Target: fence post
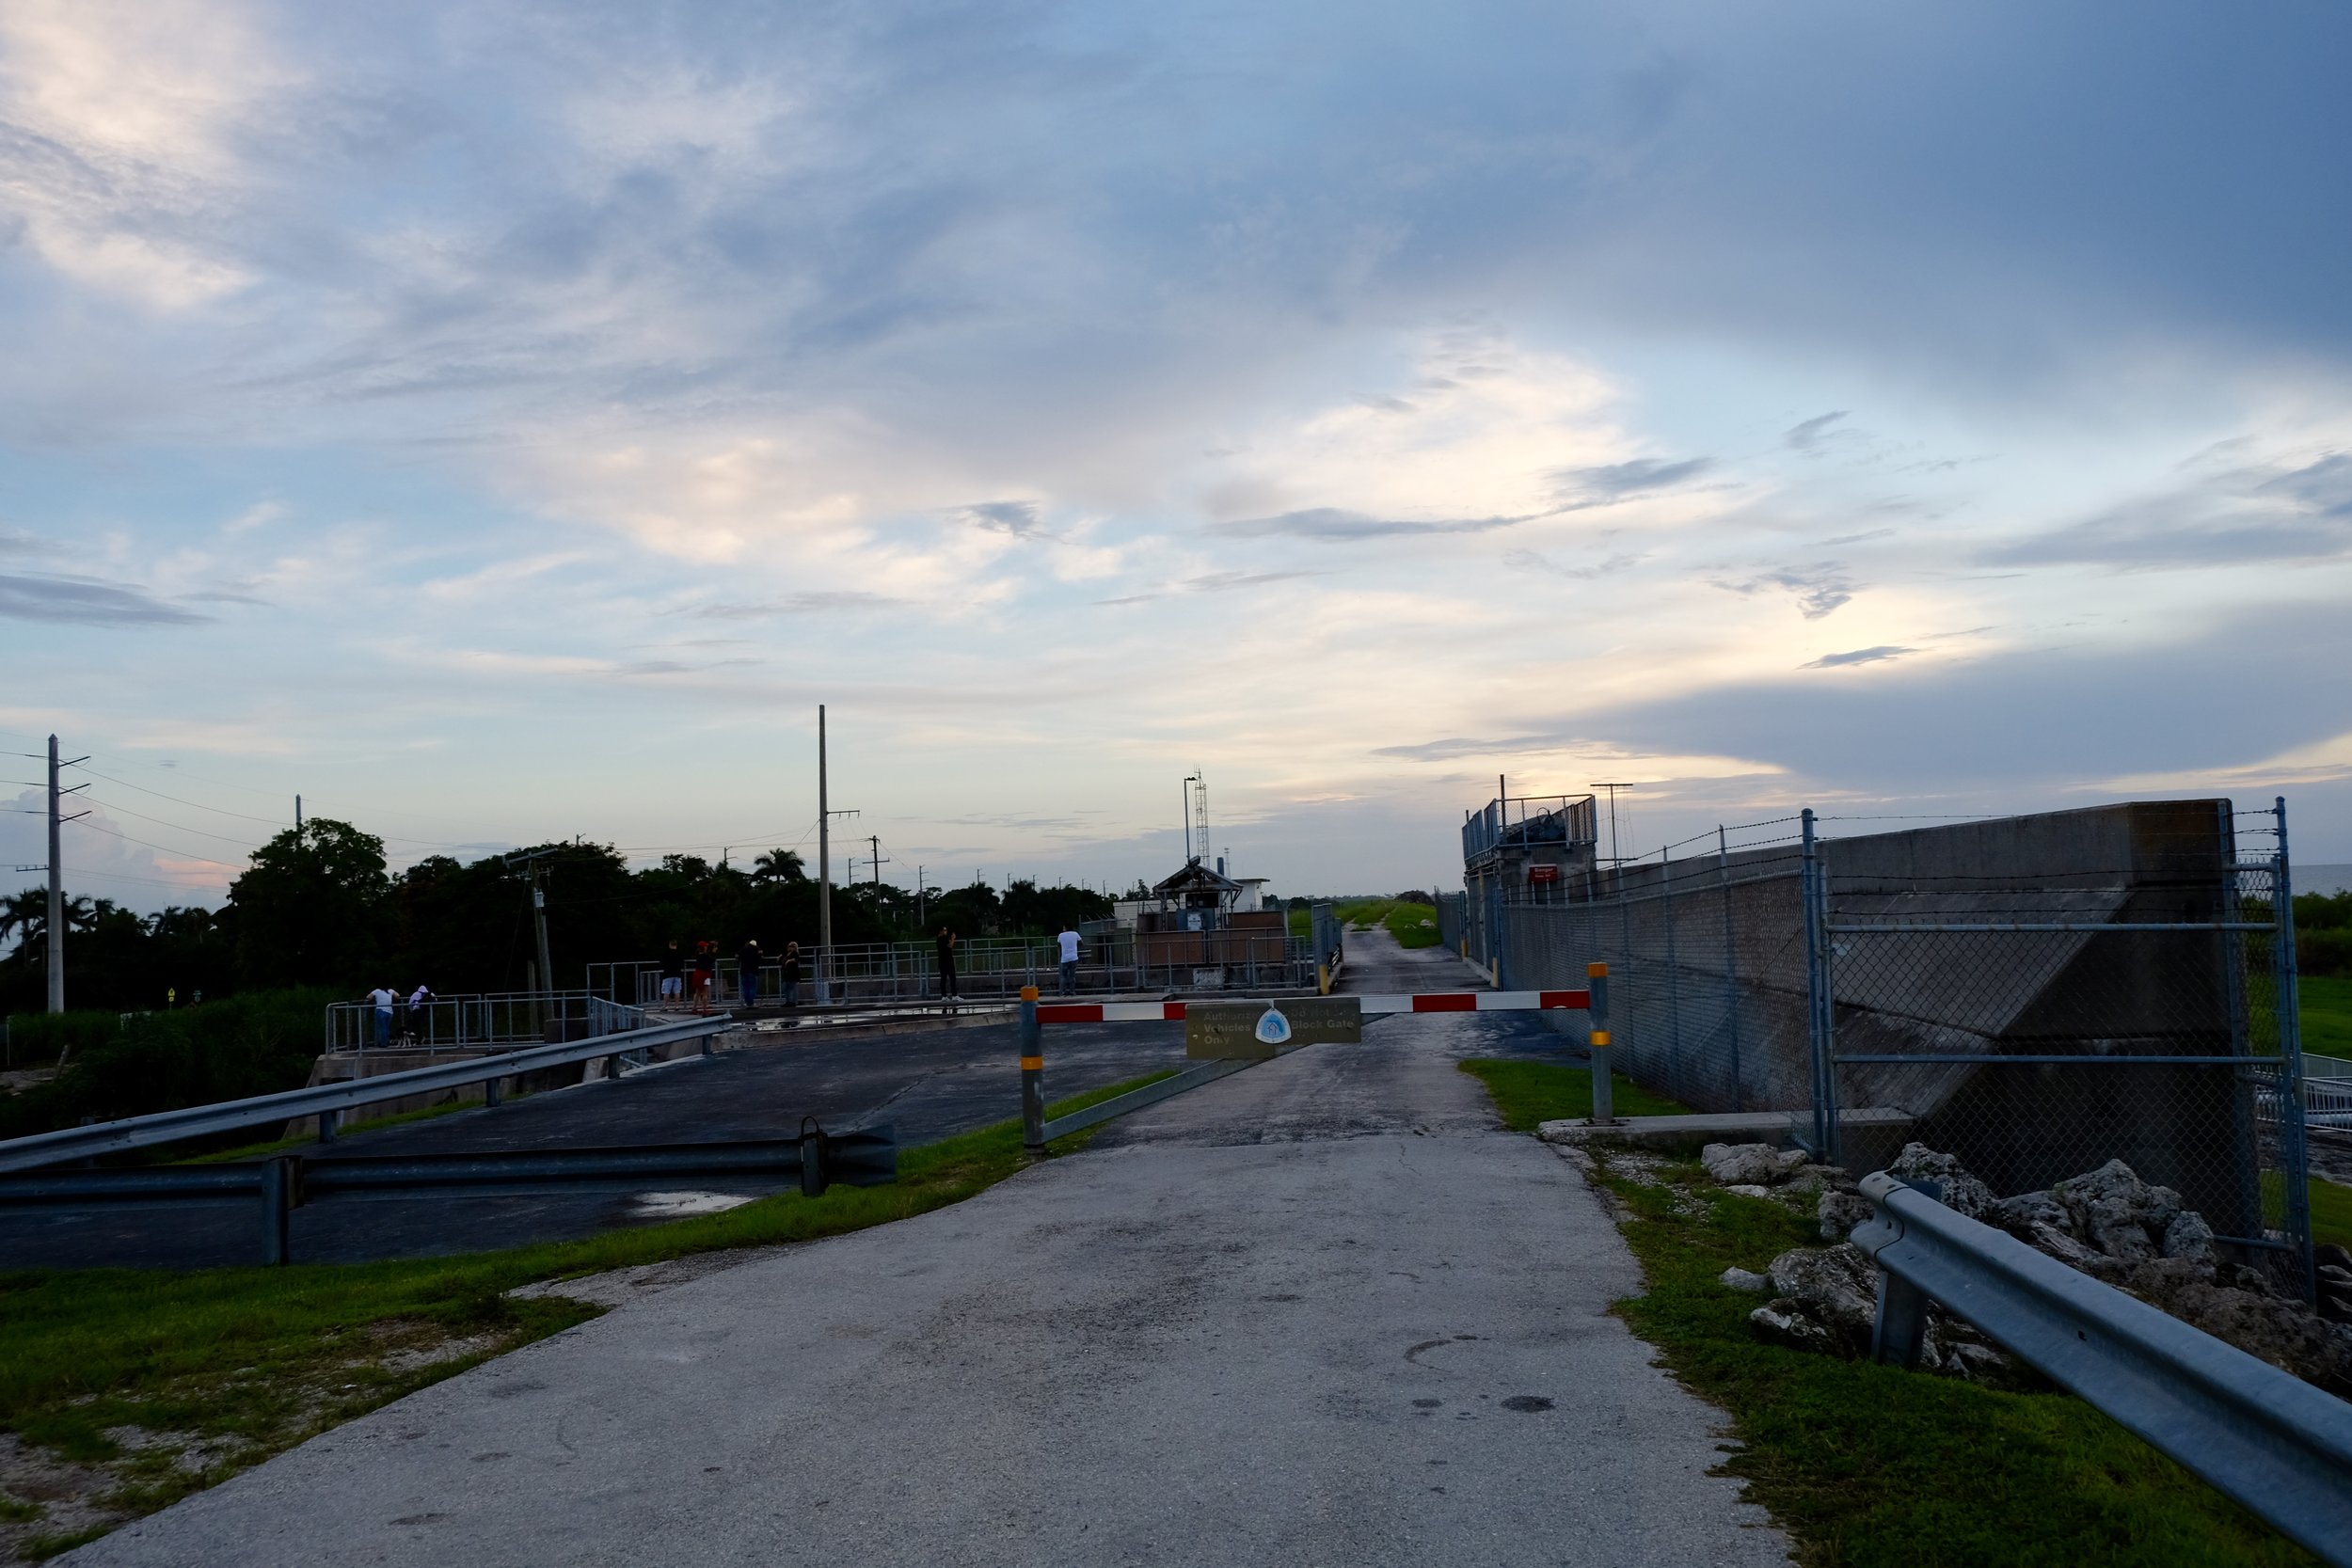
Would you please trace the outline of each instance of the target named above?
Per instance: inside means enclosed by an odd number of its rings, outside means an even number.
[[[333,1144],[336,1140],[341,1113],[332,1109],[324,1109],[317,1114],[317,1141],[322,1144]]]
[[[2274,945],[2280,1080],[2278,1090],[2280,1153],[2285,1189],[2284,1226],[2299,1254],[2299,1280],[2305,1303],[2317,1304],[2315,1260],[2309,1209],[2308,1139],[2305,1114],[2299,1021],[2298,975],[2284,797],[2273,799],[2278,846],[2273,897],[2275,922]],[[2241,915],[2234,909],[2225,912],[2225,919],[2237,920]]]
[[[296,1156],[279,1155],[262,1162],[261,1191],[262,1209],[262,1263],[271,1267],[290,1262],[290,1213],[298,1197],[300,1159]]]
[[[1592,1122],[1597,1125],[1615,1122],[1609,1052],[1613,1041],[1610,1029],[1608,965],[1605,961],[1592,961],[1587,964],[1588,987],[1589,1054],[1592,1077]]]
[[[1044,1152],[1044,1104],[1042,1076],[1041,1038],[1038,1008],[1038,987],[1025,984],[1021,992],[1020,1011],[1022,1089],[1022,1112],[1025,1153],[1041,1158]]]
[[[1723,896],[1723,929],[1725,959],[1725,998],[1728,1031],[1731,1108],[1735,1115],[1744,1110],[1740,1061],[1740,1000],[1732,895],[1728,874],[1727,831],[1719,823],[1719,880]]]
[[[1830,958],[1825,876],[1817,852],[1815,812],[1809,807],[1802,811],[1803,856],[1802,895],[1808,984],[1808,1029],[1813,1084],[1813,1130],[1816,1154],[1824,1164],[1836,1164],[1840,1158],[1833,1045],[1834,1006],[1829,968]]]

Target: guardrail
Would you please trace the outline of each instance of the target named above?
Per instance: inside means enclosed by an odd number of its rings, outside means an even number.
[[[1881,1269],[1875,1358],[1915,1367],[1922,1346],[1928,1302],[1940,1304],[2331,1564],[2352,1566],[2352,1405],[1942,1204],[1931,1193],[1879,1171],[1861,1183],[1878,1213],[1851,1236]]]
[[[802,1132],[794,1138],[682,1145],[392,1156],[278,1156],[255,1162],[126,1170],[55,1172],[0,1178],[0,1206],[86,1206],[92,1203],[259,1199],[262,1263],[291,1262],[289,1222],[292,1210],[330,1195],[411,1191],[487,1193],[571,1183],[796,1174],[804,1196],[820,1196],[829,1184],[878,1185],[897,1178],[897,1140],[893,1125],[833,1135],[804,1117]]]
[[[624,1054],[700,1037],[708,1054],[708,1038],[730,1026],[730,1015],[717,1014],[581,1039],[533,1047],[376,1076],[115,1120],[0,1142],[0,1173],[33,1169],[65,1161],[117,1153],[313,1115],[331,1119],[353,1108],[405,1096],[486,1082],[495,1090],[498,1080],[537,1069]],[[325,1119],[322,1133],[332,1137],[332,1120]]]

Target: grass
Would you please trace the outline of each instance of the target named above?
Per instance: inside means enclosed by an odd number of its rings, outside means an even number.
[[[719,1213],[574,1241],[497,1252],[373,1263],[200,1270],[13,1270],[0,1274],[0,1426],[72,1462],[106,1465],[119,1484],[101,1500],[130,1517],[151,1512],[334,1426],[500,1354],[598,1315],[598,1309],[561,1298],[514,1300],[504,1292],[534,1281],[568,1278],[707,1251],[812,1240],[911,1217],[969,1197],[1019,1170],[1025,1163],[1017,1122],[901,1152],[898,1181],[876,1188],[835,1187],[816,1200],[787,1192]],[[1055,1102],[1047,1114],[1060,1117],[1168,1075],[1162,1072]],[[36,1539],[24,1550],[46,1557],[87,1537]],[[1049,1157],[1076,1151],[1093,1134],[1090,1129],[1049,1145]],[[126,1445],[124,1428],[165,1437],[153,1446]],[[190,1444],[211,1458],[193,1466],[174,1456]],[[22,1518],[23,1502],[0,1497],[0,1505]]]
[[[1459,1069],[1484,1081],[1508,1130],[1530,1132],[1545,1120],[1589,1117],[1592,1113],[1592,1085],[1590,1069],[1518,1059],[1480,1058],[1462,1061]],[[1645,1089],[1620,1073],[1611,1073],[1613,1110],[1620,1116],[1687,1115],[1688,1107]]]
[[[2310,1204],[2312,1237],[2315,1243],[2332,1243],[2352,1249],[2352,1188],[2314,1177],[2309,1181]]]
[[[2297,991],[2303,1050],[2311,1053],[2352,1058],[2352,978],[2300,977]]]
[[[1775,1201],[1735,1196],[1711,1184],[1693,1162],[1613,1168],[1603,1152],[1600,1179],[1620,1201],[1623,1230],[1645,1274],[1645,1293],[1618,1304],[1618,1312],[1683,1383],[1728,1413],[1739,1447],[1724,1465],[1793,1538],[1806,1568],[2087,1568],[2106,1563],[2284,1568],[2316,1560],[2088,1405],[2063,1393],[1987,1386],[1772,1346],[1756,1338],[1746,1319],[1759,1299],[1718,1283],[1725,1267],[1763,1270],[1781,1250],[1820,1243],[1810,1219]],[[1518,1127],[1568,1110],[1567,1069],[1502,1060],[1462,1064],[1487,1084],[1508,1125]]]

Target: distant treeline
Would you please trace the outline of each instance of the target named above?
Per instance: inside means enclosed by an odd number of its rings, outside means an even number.
[[[536,958],[529,868],[497,855],[467,863],[439,855],[390,873],[381,839],[344,822],[317,818],[262,846],[218,911],[179,907],[147,918],[104,900],[70,899],[65,941],[69,1007],[145,1011],[249,991],[311,986],[352,994],[384,984],[405,990],[421,983],[444,994],[524,990]],[[612,847],[578,843],[536,846],[556,987],[580,987],[588,963],[653,958],[671,942],[714,941],[729,953],[748,938],[775,952],[788,940],[811,946],[818,935],[818,889],[797,852],[770,849],[743,867],[680,854],[634,872]],[[918,930],[916,896],[888,884],[834,888],[833,940],[841,944],[925,938],[945,923],[961,935],[1047,935],[1064,923],[1108,917],[1111,902],[1092,890],[1016,880],[1001,891],[980,883],[930,895]],[[19,939],[0,966],[0,1008],[20,1016],[45,1008],[46,897],[38,888],[0,901],[0,940]]]
[[[2300,894],[2293,899],[2298,970],[2308,975],[2352,978],[2352,890],[2329,895]]]

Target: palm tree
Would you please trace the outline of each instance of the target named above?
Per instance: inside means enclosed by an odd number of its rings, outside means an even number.
[[[804,862],[796,850],[778,847],[762,853],[755,859],[752,875],[755,880],[765,882],[786,882],[805,880]]]

